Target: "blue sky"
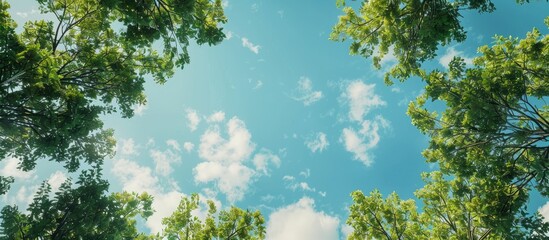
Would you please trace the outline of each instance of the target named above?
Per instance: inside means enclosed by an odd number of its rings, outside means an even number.
[[[335,1],[284,1],[230,0],[224,2],[228,22],[224,27],[227,39],[217,46],[190,46],[191,63],[161,86],[152,82],[146,84],[147,106],[136,106],[136,117],[124,120],[117,115],[104,116],[105,126],[114,129],[118,143],[116,156],[105,161],[104,173],[111,183],[111,190],[147,191],[154,195],[156,212],[142,227],[146,231],[161,231],[160,219],[173,211],[181,196],[198,192],[203,199],[212,199],[222,208],[235,204],[240,208],[260,209],[266,218],[268,239],[341,239],[349,229],[345,225],[351,192],[358,189],[368,193],[377,188],[385,195],[395,191],[404,199],[413,198],[413,192],[424,185],[419,174],[437,167],[424,162],[420,152],[427,146],[428,138],[420,134],[405,114],[408,103],[420,93],[424,84],[415,78],[389,87],[383,84],[381,71],[373,69],[370,59],[348,55],[348,44],[328,40],[331,29],[341,12],[335,5]],[[535,26],[546,34],[543,22],[548,5],[542,1],[521,6],[509,1],[496,3],[498,9],[493,13],[480,15],[476,12],[465,12],[462,21],[468,32],[468,40],[462,43],[453,43],[439,50],[439,55],[425,66],[443,69],[452,56],[458,55],[468,59],[474,57],[478,46],[490,43],[495,34],[522,37]],[[8,194],[2,197],[0,204],[28,204],[40,181],[49,180],[54,186],[68,176],[58,164],[41,162],[33,173],[16,172],[14,158],[0,162],[1,174],[17,176],[16,183]],[[40,18],[35,6],[25,5],[19,1],[7,1],[13,6],[10,11],[17,22]],[[529,202],[532,209],[542,208],[546,200],[536,196]],[[390,55],[382,61],[386,68],[395,62]]]

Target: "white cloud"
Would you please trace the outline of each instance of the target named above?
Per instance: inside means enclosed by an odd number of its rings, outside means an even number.
[[[346,90],[342,95],[349,103],[350,106],[349,117],[352,121],[362,122],[364,117],[373,109],[386,105],[386,102],[381,99],[381,97],[374,92],[375,84],[366,84],[359,80],[351,82],[347,87]]]
[[[173,189],[165,190],[159,185],[159,181],[157,177],[153,176],[152,171],[150,168],[138,165],[136,162],[124,159],[115,160],[112,170],[113,174],[121,181],[124,191],[141,193],[142,192],[146,192],[152,195],[154,199],[152,206],[155,211],[153,215],[146,220],[146,225],[151,229],[152,233],[159,233],[162,229],[161,219],[170,215],[176,209],[183,194]]]
[[[542,207],[538,209],[538,212],[543,216],[544,220],[544,222],[549,222],[549,202],[548,202],[542,206]]]
[[[181,157],[170,149],[168,149],[164,151],[161,151],[154,149],[150,151],[150,155],[155,163],[156,166],[155,171],[163,176],[167,176],[172,172],[173,172],[172,164],[181,162]]]
[[[199,124],[201,120],[196,111],[197,110],[191,109],[187,109],[186,112],[186,116],[188,121],[187,125],[191,131],[191,132],[196,130],[198,125]]]
[[[199,156],[208,161],[215,161],[219,162],[223,161],[234,162],[240,162],[248,158],[255,148],[255,144],[251,140],[251,135],[246,128],[245,123],[236,117],[232,117],[227,124],[227,132],[229,136],[228,140],[224,139],[221,135],[219,128],[217,125],[210,127],[201,137],[199,148]]]
[[[144,115],[145,110],[149,109],[148,108],[146,104],[136,104],[138,105],[134,105],[133,110],[135,115],[140,116]]]
[[[394,48],[391,46],[388,50],[387,54],[384,55],[380,60],[380,62],[379,62],[382,67],[392,67],[397,61],[396,55],[394,53]],[[380,53],[379,52],[379,49],[376,49],[376,54]],[[388,65],[388,66],[386,65],[387,63]]]
[[[35,170],[30,171],[26,172],[19,169],[18,168],[20,160],[18,158],[12,157],[7,157],[1,162],[4,162],[4,167],[0,169],[0,175],[5,176],[11,176],[17,179],[29,179],[34,176],[35,176]]]
[[[467,57],[466,57],[462,51],[460,51],[456,50],[455,46],[453,46],[447,48],[445,53],[444,55],[440,57],[439,62],[443,67],[448,68],[448,65],[454,57],[459,57],[463,58],[465,63],[468,65],[472,65],[473,58]]]
[[[183,145],[183,147],[187,152],[191,152],[193,149],[195,145],[193,143],[189,142],[185,142]]]
[[[199,182],[205,182],[216,181],[218,189],[227,196],[227,200],[232,203],[236,201],[242,200],[254,173],[254,171],[246,166],[238,163],[232,163],[228,165],[224,165],[218,162],[203,162],[194,167],[195,175],[195,180]]]
[[[310,177],[311,173],[310,174],[310,169],[308,168],[305,170],[300,172],[299,175],[304,176],[302,177],[306,178]]]
[[[134,140],[131,138],[127,139],[123,139],[119,140],[119,149],[121,154],[129,156],[132,155],[138,155],[137,147]]]
[[[363,162],[366,166],[370,166],[373,162],[373,158],[369,152],[372,148],[376,147],[380,140],[379,132],[380,128],[383,129],[389,128],[389,122],[379,115],[375,119],[371,120],[363,120],[361,128],[358,132],[351,128],[344,128],[342,134],[341,139],[344,143],[346,150],[354,154],[354,158]]]
[[[344,224],[343,226],[342,224],[341,231],[344,238],[345,239],[347,239],[350,234],[354,231],[353,227],[350,226],[346,224]]]
[[[30,16],[28,15],[33,15],[39,13],[40,11],[36,9],[33,9],[27,12],[16,12],[16,15],[22,18],[26,18]]]
[[[256,90],[262,87],[263,86],[263,82],[261,80],[257,80],[256,83],[256,85],[252,88],[255,90]]]
[[[266,229],[266,239],[271,240],[328,240],[339,239],[339,220],[337,217],[331,216],[323,212],[317,212],[314,208],[314,200],[307,197],[303,197],[298,202],[279,209],[272,213],[269,217]]]
[[[390,90],[392,91],[390,92],[399,93],[401,92],[401,89],[398,87],[392,87]]]
[[[256,54],[258,54],[261,47],[262,46],[256,45],[255,45],[246,38],[244,37],[241,38],[242,42],[242,46],[248,48],[248,49]]]
[[[172,139],[170,139],[166,141],[166,144],[172,148],[177,151],[181,151],[180,145],[179,144],[176,140]]]
[[[227,8],[229,5],[229,0],[223,0],[221,5],[222,5],[223,8]]]
[[[225,37],[228,41],[229,40],[233,37],[233,32],[231,31],[229,31],[225,33]]]
[[[268,167],[270,161],[273,164],[277,167],[279,167],[281,162],[280,158],[269,150],[264,148],[258,153],[254,155],[252,162],[253,160],[254,166],[255,164],[256,171],[262,172],[263,174],[268,175]]]
[[[52,192],[56,192],[58,190],[62,183],[64,183],[67,178],[67,177],[64,173],[60,171],[56,171],[55,173],[51,174],[49,178],[48,177],[48,182],[50,185],[52,189]]]
[[[305,143],[306,146],[314,153],[317,151],[321,152],[326,149],[329,145],[329,143],[327,139],[326,134],[322,132],[318,132],[314,138],[310,139],[308,139]]]
[[[283,175],[283,180],[286,181],[291,181],[295,180],[295,177],[287,175],[285,175],[284,177]]]
[[[15,201],[16,199],[16,204],[23,209],[30,204],[33,200],[34,196],[38,190],[39,189],[39,185],[28,186],[21,186],[17,192],[16,194]]]
[[[309,191],[316,192],[316,190],[315,188],[311,188],[307,182],[299,182],[301,183],[296,183],[290,186],[289,188],[295,191],[295,190],[299,188],[300,189],[304,191]]]
[[[304,102],[302,103],[306,106],[310,105],[313,103],[318,101],[323,97],[323,93],[320,91],[314,91],[313,89],[312,82],[309,78],[305,77],[301,77],[299,81],[298,82],[298,86],[296,90],[297,93],[292,97],[294,100]]]
[[[256,171],[244,165],[244,162],[248,159],[255,148],[255,144],[251,140],[251,135],[246,128],[245,123],[236,117],[232,117],[228,122],[226,126],[227,130],[228,140],[222,136],[218,125],[210,126],[201,137],[199,148],[199,157],[206,161],[197,165],[194,169],[195,181],[204,183],[214,181],[221,192],[225,194],[230,202],[238,201],[242,199]]]
[[[207,119],[207,121],[211,123],[212,122],[222,122],[225,118],[225,113],[222,111],[218,111],[210,115]]]

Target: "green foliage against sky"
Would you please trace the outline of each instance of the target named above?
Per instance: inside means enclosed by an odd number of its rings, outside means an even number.
[[[9,4],[3,0],[0,4],[1,39],[0,44],[2,51],[0,58],[0,158],[11,156],[21,160],[20,167],[26,171],[32,170],[40,157],[63,163],[68,171],[74,171],[83,163],[101,163],[106,156],[112,156],[114,143],[112,130],[104,129],[99,115],[120,111],[123,117],[132,117],[135,105],[145,104],[144,88],[145,76],[151,76],[158,83],[163,83],[172,76],[175,68],[181,68],[190,61],[187,48],[191,41],[213,45],[220,42],[224,37],[220,24],[226,21],[220,1],[197,0],[193,1],[162,0],[158,1],[97,0],[63,0],[51,1],[39,0],[40,11],[54,16],[53,20],[42,20],[26,22],[21,33],[15,33],[16,24],[8,13]],[[0,192],[4,192],[10,179],[2,177],[0,184]]]
[[[5,206],[0,213],[1,222],[0,227],[0,239],[115,239],[133,239],[139,235],[137,230],[135,216],[146,218],[154,212],[151,208],[152,197],[146,193],[138,194],[127,192],[107,194],[109,183],[101,178],[100,169],[84,170],[76,182],[77,186],[73,186],[73,182],[69,179],[62,184],[58,191],[52,194],[50,185],[46,182],[41,185],[27,211],[21,212],[17,206]]]
[[[348,239],[438,239],[442,240],[451,239],[466,239],[470,240],[493,239],[539,239],[549,233],[549,223],[544,223],[542,217],[538,215],[530,216],[525,212],[520,212],[497,220],[503,222],[510,218],[511,221],[492,227],[484,219],[493,212],[482,209],[487,206],[495,204],[500,200],[495,198],[487,199],[482,196],[484,192],[473,189],[475,182],[458,178],[451,180],[446,179],[441,172],[436,172],[422,174],[426,185],[415,193],[417,198],[423,202],[423,211],[419,212],[413,199],[403,200],[394,192],[384,199],[377,189],[366,196],[360,191],[352,192],[353,204],[350,208],[350,215],[347,222],[354,230]]]
[[[350,54],[371,57],[376,68],[381,69],[380,61],[388,54],[394,55],[398,62],[385,75],[385,83],[390,84],[394,78],[403,81],[422,72],[421,65],[425,61],[433,59],[436,55],[436,51],[440,45],[445,46],[454,41],[461,42],[466,39],[466,32],[460,21],[461,13],[465,10],[476,10],[480,13],[494,11],[495,5],[489,0],[462,0],[456,1],[434,0],[371,0],[362,2],[360,9],[356,10],[350,7],[343,7],[344,15],[340,16],[338,22],[333,28],[331,35],[331,40],[344,41],[348,39],[353,41],[350,47]],[[345,6],[345,0],[337,0],[339,7]],[[516,1],[521,3],[526,1]]]
[[[326,83],[338,97],[339,105],[322,105],[321,119],[337,119],[330,123],[315,124],[312,112],[285,108],[281,113],[289,119],[304,112],[310,115],[304,121],[287,123],[304,129],[311,126],[333,128],[344,125],[338,133],[311,132],[312,139],[294,134],[292,139],[274,125],[285,121],[270,104],[266,116],[280,116],[254,125],[269,133],[253,142],[248,126],[236,116],[225,122],[225,112],[218,110],[208,118],[189,108],[185,109],[191,136],[202,120],[208,126],[195,145],[189,140],[182,146],[175,140],[166,140],[167,151],[157,150],[152,136],[146,145],[135,145],[132,139],[115,160],[116,144],[114,130],[104,128],[105,116],[118,112],[122,118],[133,118],[135,108],[146,103],[144,87],[147,81],[164,84],[190,62],[189,49],[193,43],[211,45],[234,38],[256,55],[270,46],[253,44],[249,38],[222,29],[229,1],[210,0],[37,0],[43,19],[24,23],[18,28],[6,0],[0,0],[0,39],[0,159],[16,160],[19,178],[32,178],[39,160],[58,161],[68,173],[81,172],[75,180],[68,178],[58,187],[45,181],[38,187],[26,209],[15,204],[3,206],[0,215],[0,239],[263,239],[275,236],[297,236],[283,231],[302,231],[318,238],[334,238],[347,226],[349,239],[542,239],[549,236],[549,223],[528,204],[534,194],[549,198],[549,108],[546,103],[549,92],[549,37],[544,30],[534,29],[522,39],[497,36],[492,44],[480,47],[476,58],[471,63],[457,56],[444,69],[426,67],[442,47],[465,41],[468,36],[461,18],[463,12],[489,14],[498,7],[489,0],[364,0],[358,9],[346,6],[349,2],[338,0],[336,5],[344,9],[329,37],[336,41],[352,40],[350,54],[370,58],[375,68],[382,73],[387,84],[416,77],[422,80],[420,95],[409,104],[407,112],[412,124],[429,137],[429,144],[423,155],[434,171],[420,175],[425,185],[415,192],[416,199],[402,200],[395,191],[383,198],[383,190],[372,190],[368,196],[360,190],[352,192],[352,202],[318,204],[331,210],[316,213],[312,193],[327,199],[330,195],[320,188],[329,185],[344,189],[347,179],[335,177],[340,171],[349,179],[357,168],[341,168],[346,155],[329,155],[330,162],[320,156],[329,146],[353,152],[357,164],[373,165],[372,150],[380,139],[379,129],[389,129],[392,124],[381,115],[366,117],[373,109],[395,103],[383,99],[374,92],[375,85],[356,80]],[[300,76],[297,89],[285,92],[287,100],[311,109],[314,103],[330,96],[309,78]],[[211,105],[214,98],[242,108],[249,100],[233,103],[235,85],[206,82],[209,100],[191,86],[190,96]],[[297,49],[284,49],[280,62],[255,59],[251,62],[268,62],[281,77],[292,69],[288,65],[299,56],[300,38],[291,38]],[[286,220],[275,224],[265,220],[260,210],[244,210],[232,204],[242,199],[247,190],[262,200],[247,205],[272,213],[272,219]],[[230,52],[230,57],[221,61],[204,56],[209,65],[197,71],[203,76],[218,71],[221,76],[236,57]],[[275,209],[269,204],[277,200],[287,205],[291,198],[274,194],[281,189],[306,194],[299,202]],[[103,175],[104,159],[115,166],[108,173],[120,178],[122,192],[109,192],[112,181]],[[194,184],[184,185],[185,191],[200,184],[212,183],[195,194],[185,194],[178,184],[181,176],[194,176]],[[307,156],[317,161],[310,163],[294,154],[297,144],[284,145],[301,137],[307,140],[298,147],[311,149]],[[273,172],[269,165],[291,164],[286,155],[299,160],[288,168],[295,173]],[[389,182],[399,178],[395,165],[405,164],[394,160],[390,176],[381,176],[371,171],[367,173]],[[283,135],[278,151],[255,146]],[[8,191],[15,177],[0,176],[0,196]],[[248,189],[248,185],[262,177],[274,179],[263,188]],[[131,159],[141,155],[137,149],[149,151],[150,161],[138,164]],[[217,193],[225,194],[231,206],[218,210]],[[332,212],[347,208],[348,219],[345,226]],[[283,38],[274,26],[266,34],[276,42]],[[159,114],[153,123],[160,130],[169,117]],[[283,103],[269,94],[255,94],[256,98]],[[318,166],[329,174],[311,176],[311,168]],[[163,107],[174,113],[181,103],[174,101]],[[322,177],[325,185],[313,186],[305,181]],[[193,169],[173,169],[175,164],[195,164]],[[382,65],[389,56],[397,62],[389,69]],[[293,24],[300,35],[316,25],[304,27]],[[179,155],[195,153],[202,162],[187,156],[184,163]],[[167,213],[175,195],[179,204]],[[260,90],[264,82],[258,81],[252,91]],[[349,112],[337,112],[338,108],[348,105]],[[277,11],[277,20],[284,19],[284,11]],[[306,13],[300,12],[298,19],[305,23]],[[228,138],[221,134],[226,122]],[[145,225],[154,231],[150,233],[141,230]],[[26,192],[17,191],[19,201]],[[253,107],[250,115],[260,115]],[[308,167],[303,172],[293,166]],[[152,228],[149,219],[158,220]],[[155,218],[157,212],[162,212],[162,218]],[[223,94],[213,94],[218,87]],[[313,71],[323,72],[322,65]],[[319,52],[332,49],[314,48]]]
[[[131,239],[224,239],[244,240],[265,239],[264,219],[259,211],[252,212],[235,207],[218,212],[213,202],[208,200],[208,212],[204,219],[200,219],[194,215],[196,210],[199,210],[200,204],[198,195],[194,194],[188,197],[182,197],[179,205],[172,215],[162,220],[164,231],[158,234],[150,234],[141,233],[137,228],[137,218],[146,219],[155,211],[151,208],[152,196],[146,193],[108,193],[108,182],[102,178],[100,169],[84,170],[74,186],[70,179],[66,180],[55,194],[51,192],[51,187],[46,181],[41,185],[27,211],[22,212],[15,206],[5,206],[0,213],[0,239],[13,240],[36,239],[102,239],[106,240]]]
[[[468,69],[462,59],[453,59],[447,72],[435,70],[423,76],[427,84],[425,93],[409,106],[408,113],[417,127],[431,137],[429,148],[422,153],[429,162],[437,162],[443,172],[466,178],[483,179],[485,186],[482,191],[493,192],[491,198],[499,198],[502,205],[503,213],[512,212],[526,203],[532,186],[545,196],[549,194],[548,170],[549,158],[549,148],[547,144],[549,133],[549,109],[544,99],[549,95],[549,36],[543,36],[535,29],[523,39],[496,37],[496,45],[479,47],[479,51],[482,55],[474,60],[474,66]],[[439,116],[434,112],[430,112],[423,106],[427,100],[444,102],[447,107]],[[502,183],[509,184],[504,193],[495,186]]]
[[[428,162],[437,163],[443,174],[456,179],[446,183],[439,173],[435,174],[438,183],[455,185],[451,191],[438,192],[431,182],[416,195],[425,202],[424,219],[446,220],[440,223],[421,222],[413,206],[407,201],[401,202],[395,194],[390,195],[384,203],[378,191],[366,198],[359,192],[353,194],[356,207],[367,209],[356,216],[351,215],[349,221],[359,227],[363,215],[371,217],[362,224],[371,224],[366,227],[354,228],[357,240],[371,235],[375,238],[408,239],[422,239],[426,233],[428,238],[449,239],[465,239],[526,238],[536,232],[544,236],[547,230],[539,230],[541,221],[537,216],[526,216],[526,205],[533,187],[547,198],[549,191],[549,109],[545,101],[549,94],[549,35],[543,36],[538,29],[533,29],[524,39],[496,36],[494,46],[481,46],[478,51],[482,55],[474,59],[472,67],[468,67],[463,59],[458,57],[451,61],[447,71],[435,70],[428,72],[420,68],[422,63],[435,57],[438,47],[454,41],[461,42],[467,37],[460,23],[460,12],[463,8],[477,9],[481,12],[494,10],[494,5],[489,1],[364,1],[358,14],[348,6],[332,31],[332,40],[353,39],[349,52],[367,57],[372,56],[375,67],[380,69],[381,58],[388,54],[393,54],[398,62],[385,76],[386,83],[391,83],[390,77],[405,80],[413,75],[418,76],[426,83],[425,90],[409,107],[407,112],[416,127],[431,138],[429,147],[422,153]],[[445,107],[441,115],[425,107],[427,100],[444,102]],[[464,205],[452,207],[452,203]],[[450,211],[458,216],[449,216]],[[549,17],[545,21],[549,28]],[[438,231],[449,235],[438,235]],[[447,225],[444,230],[439,224]],[[450,219],[460,219],[456,223]]]
[[[165,226],[164,233],[160,236],[169,239],[187,239],[192,240],[197,239],[223,239],[246,240],[257,240],[265,238],[264,218],[258,210],[253,212],[235,207],[232,207],[226,210],[221,210],[218,214],[215,204],[209,199],[207,203],[208,207],[207,216],[202,220],[193,215],[193,211],[197,210],[200,204],[198,195],[194,194],[187,198],[183,198],[174,212],[168,217],[163,219],[162,223]]]

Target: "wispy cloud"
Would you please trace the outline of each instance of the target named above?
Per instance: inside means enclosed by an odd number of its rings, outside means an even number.
[[[138,155],[138,147],[135,142],[132,138],[127,138],[129,139],[119,139],[118,142],[118,152],[123,155],[127,156]]]
[[[199,124],[201,120],[196,110],[190,108],[186,110],[187,125],[191,131],[191,132],[196,130],[198,125]]]
[[[259,50],[261,47],[261,46],[254,44],[248,40],[248,38],[243,37],[241,38],[242,44],[242,46],[248,48],[248,49],[256,54],[259,54]]]
[[[40,13],[40,11],[36,9],[32,9],[32,10],[25,12],[16,12],[16,15],[22,18],[27,18],[31,15],[33,15],[39,13]]]
[[[348,102],[350,109],[349,113],[349,117],[352,121],[356,121],[360,122],[363,121],[364,116],[368,114],[371,110],[386,105],[386,102],[381,99],[381,97],[374,92],[375,84],[366,84],[359,80],[350,83],[347,87],[345,91],[342,95]]]
[[[379,144],[380,138],[379,133],[380,129],[385,129],[389,127],[388,121],[384,119],[381,115],[377,115],[375,119],[371,120],[363,120],[361,129],[357,131],[350,127],[343,129],[341,139],[344,144],[346,150],[354,154],[354,158],[363,162],[366,166],[370,166],[373,162],[373,158],[369,152]]]
[[[193,143],[189,142],[185,142],[183,145],[183,149],[184,147],[185,151],[190,152],[192,151],[195,145]]]
[[[20,160],[18,158],[12,157],[8,157],[0,162],[4,162],[4,166],[0,169],[0,175],[5,176],[10,176],[15,178],[16,179],[21,179],[23,180],[32,178],[35,174],[35,170],[29,171],[23,171],[18,168]]]
[[[181,158],[178,153],[171,150],[172,149],[167,149],[163,151],[161,151],[157,149],[154,149],[150,150],[150,156],[153,160],[155,164],[155,172],[163,176],[167,176],[173,172],[173,167],[171,165],[176,164],[181,162]]]
[[[329,145],[326,134],[322,132],[317,132],[314,137],[310,138],[305,141],[305,145],[314,153],[317,151],[321,152],[326,149]]]
[[[456,46],[452,46],[447,48],[445,54],[440,57],[439,62],[443,67],[448,68],[448,66],[451,61],[454,57],[459,57],[463,58],[465,63],[468,65],[472,65],[473,58],[464,56],[464,52],[456,50]]]
[[[138,104],[133,107],[134,114],[138,116],[143,116],[145,112],[148,108],[146,104]]]
[[[322,99],[323,95],[322,91],[317,91],[313,90],[313,88],[312,81],[307,77],[301,77],[298,82],[298,85],[292,97],[294,100],[303,102],[304,105],[307,106]]]
[[[387,103],[380,96],[375,93],[375,84],[366,84],[359,80],[355,80],[348,84],[345,88],[341,96],[349,106],[348,116],[350,121],[354,123],[355,127],[351,126],[342,129],[342,133],[340,139],[347,151],[353,153],[354,159],[361,161],[364,165],[369,166],[373,163],[373,155],[369,152],[376,147],[380,140],[379,130],[389,128],[389,122],[381,114],[372,119],[366,119],[367,115],[373,110],[386,105]]]
[[[233,32],[231,31],[229,31],[225,33],[225,37],[228,41],[229,40],[233,37]]]
[[[279,157],[271,152],[270,150],[263,148],[260,152],[254,155],[253,160],[252,160],[255,166],[256,170],[257,171],[262,173],[265,175],[269,175],[268,168],[268,164],[273,164],[277,167],[279,167],[281,163],[281,161]]]
[[[207,121],[211,123],[214,122],[222,122],[225,118],[225,113],[222,111],[217,111],[210,115],[207,119]]]

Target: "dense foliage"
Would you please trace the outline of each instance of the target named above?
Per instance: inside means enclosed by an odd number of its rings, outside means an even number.
[[[474,59],[472,67],[467,67],[463,59],[456,57],[450,63],[447,71],[436,69],[429,72],[421,68],[421,64],[435,57],[438,47],[454,41],[461,42],[467,37],[459,19],[459,12],[465,9],[476,9],[480,12],[489,12],[495,10],[494,4],[489,1],[449,1],[413,0],[409,1],[363,1],[359,14],[349,7],[344,8],[344,13],[332,31],[332,40],[352,39],[350,53],[372,58],[373,64],[380,70],[380,60],[391,51],[398,63],[384,75],[386,83],[391,84],[391,78],[404,80],[412,76],[419,76],[426,84],[425,91],[410,105],[407,112],[416,127],[431,138],[429,146],[423,153],[428,162],[437,163],[441,170],[415,195],[424,202],[424,212],[418,214],[412,201],[400,201],[395,193],[383,201],[379,192],[373,192],[367,198],[359,192],[353,193],[354,202],[349,223],[356,228],[353,234],[357,240],[366,237],[397,239],[434,239],[536,239],[548,235],[546,226],[538,214],[530,214],[526,206],[531,192],[535,189],[545,197],[549,197],[549,107],[546,102],[549,91],[549,35],[542,35],[538,29],[533,29],[524,39],[496,36],[493,46],[482,46],[477,51],[482,55]],[[427,107],[427,101],[441,101],[445,107],[440,115]],[[545,21],[549,27],[549,17]]]
[[[53,1],[39,0],[40,11],[53,19],[26,22],[20,33],[16,33],[16,25],[8,13],[9,4],[2,0],[0,6],[0,40],[0,159],[9,156],[20,158],[20,169],[27,171],[32,170],[41,157],[64,163],[69,172],[77,170],[82,162],[100,164],[104,157],[113,154],[114,141],[112,130],[104,129],[99,115],[120,111],[123,117],[132,117],[134,105],[145,104],[143,84],[149,74],[157,83],[164,83],[173,73],[175,67],[181,68],[189,62],[187,47],[192,39],[199,44],[216,44],[225,37],[219,24],[226,22],[220,1],[199,0],[193,1],[171,0],[147,1],[123,0],[57,0]],[[4,193],[12,180],[3,176],[0,181],[0,193]]]

